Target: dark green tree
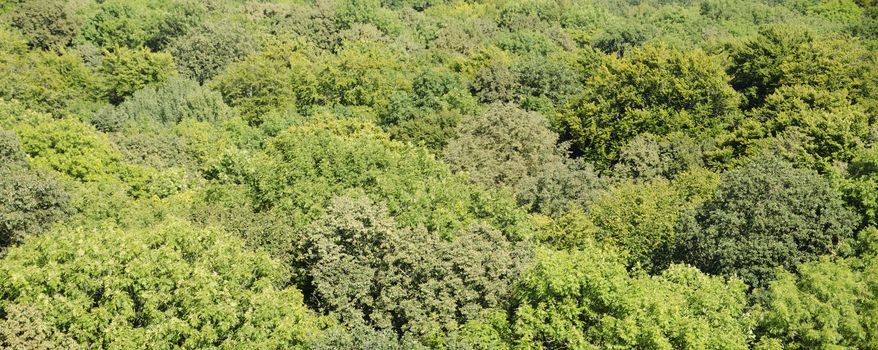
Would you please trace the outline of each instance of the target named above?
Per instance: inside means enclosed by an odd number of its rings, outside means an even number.
[[[0,129],[0,195],[0,242],[0,256],[11,245],[18,244],[27,236],[40,234],[50,228],[54,222],[63,218],[67,214],[69,197],[62,187],[55,182],[51,175],[30,168],[14,133]]]
[[[503,306],[507,300],[509,287],[520,271],[526,254],[505,238],[503,234],[491,228],[477,225],[463,230],[448,240],[440,238],[422,229],[399,229],[384,206],[363,198],[338,197],[332,200],[323,217],[305,230],[303,244],[303,264],[313,289],[313,302],[319,309],[337,316],[348,325],[367,325],[378,329],[412,334],[427,341],[437,341],[469,320],[474,319],[487,309]]]
[[[202,84],[219,74],[231,63],[242,60],[249,54],[257,50],[261,46],[258,37],[242,26],[235,24],[225,23],[221,25],[217,23],[210,23],[174,40],[168,50],[174,57],[178,68],[182,74]]]
[[[51,49],[60,49],[69,45],[78,33],[79,27],[75,17],[65,5],[65,0],[37,0],[24,2],[18,6],[12,14],[11,22],[13,26],[21,30],[27,38],[30,47],[46,50]]]
[[[763,287],[771,277],[775,268],[780,266],[795,272],[800,264],[815,260],[820,256],[829,254],[844,255],[852,252],[854,232],[857,222],[855,214],[845,207],[838,192],[829,182],[814,171],[794,168],[791,164],[772,156],[764,156],[747,165],[724,174],[716,196],[695,210],[693,220],[683,220],[681,231],[685,238],[681,246],[684,261],[691,263],[708,273],[739,276],[752,287]]]
[[[780,87],[786,85],[808,85],[827,91],[848,90],[854,102],[867,103],[875,94],[878,81],[875,71],[875,56],[864,48],[856,38],[848,37],[828,37],[815,34],[812,30],[794,25],[772,25],[762,30],[757,37],[733,48],[731,54],[732,64],[728,72],[732,77],[731,84],[745,96],[744,107],[748,109],[759,106]]]

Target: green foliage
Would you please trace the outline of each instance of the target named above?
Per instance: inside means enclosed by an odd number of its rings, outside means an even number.
[[[878,347],[878,324],[874,323],[878,305],[875,301],[878,290],[878,260],[872,250],[862,259],[825,259],[800,266],[798,275],[785,271],[780,271],[775,279],[770,283],[757,312],[759,319],[757,333],[760,337],[757,349],[802,349],[815,348],[870,349]],[[874,235],[874,228],[870,233]]]
[[[25,163],[26,159],[23,153],[21,153],[20,147],[20,143],[15,134],[12,132],[0,129],[0,160],[4,166],[10,166],[21,165]]]
[[[38,0],[25,2],[16,8],[12,15],[11,22],[13,26],[21,30],[28,39],[29,47],[41,49],[59,49],[68,46],[78,33],[79,25],[75,18],[65,6],[65,2],[61,0]]]
[[[388,140],[388,136],[370,124],[356,121],[329,120],[288,128],[267,145],[265,159],[260,159],[261,165],[255,174],[255,201],[257,208],[275,208],[289,214],[294,223],[305,224],[320,216],[325,205],[335,195],[356,188],[385,201],[391,213],[398,221],[407,226],[423,225],[430,231],[448,235],[476,220],[486,220],[514,237],[522,233],[512,230],[522,222],[522,214],[511,199],[497,193],[469,186],[459,177],[451,175],[449,170],[426,151]]]
[[[165,169],[173,167],[184,167],[190,164],[194,163],[194,158],[189,152],[190,150],[185,140],[181,137],[177,135],[169,133],[138,133],[131,135],[116,135],[114,142],[120,151],[124,156],[125,160],[131,163],[144,165],[160,169]]]
[[[5,317],[0,320],[0,349],[34,349],[47,350],[80,349],[79,345],[63,333],[51,327],[45,320],[45,316],[36,307],[28,305],[13,305],[5,307]]]
[[[67,210],[68,194],[47,174],[30,169],[20,148],[15,134],[4,130],[0,130],[0,195],[0,242],[0,257],[7,247],[21,242],[24,237],[41,233],[51,227],[54,222],[64,217]]]
[[[600,242],[618,247],[621,256],[627,260],[628,265],[653,273],[661,272],[672,262],[678,242],[677,231],[678,218],[682,209],[695,207],[703,198],[694,194],[713,191],[719,183],[717,175],[709,172],[684,174],[674,183],[663,179],[659,179],[644,183],[626,182],[616,185],[596,198],[588,208],[590,218],[596,227],[595,236]],[[678,188],[687,185],[692,187],[686,189]]]
[[[874,226],[878,225],[878,149],[873,146],[868,149],[862,151],[849,165],[849,178],[844,180],[842,185],[844,197],[851,206],[856,209],[863,219],[863,226]]]
[[[778,88],[785,85],[808,85],[822,90],[833,91],[847,91],[854,102],[866,103],[868,98],[874,98],[876,83],[874,55],[863,48],[857,39],[846,37],[821,37],[806,29],[790,25],[785,26],[771,26],[759,32],[759,36],[735,47],[731,53],[733,63],[729,72],[733,78],[731,84],[744,95],[746,108],[759,107]]]
[[[150,348],[173,344],[182,349],[211,348],[245,348],[278,349],[303,348],[319,329],[319,321],[302,305],[302,294],[293,288],[283,288],[279,281],[283,270],[265,255],[244,250],[238,240],[218,232],[172,221],[147,229],[120,230],[106,227],[95,229],[58,229],[11,250],[0,264],[0,305],[6,320],[23,304],[41,313],[32,322],[88,348]]]
[[[151,11],[145,17],[152,19],[149,23],[148,27],[150,35],[146,42],[146,46],[155,51],[165,50],[168,46],[178,38],[187,34],[204,21],[205,12],[210,6],[200,2],[184,0],[176,0],[174,1],[156,1],[150,8]]]
[[[58,54],[50,52],[21,53],[13,45],[8,52],[0,53],[0,71],[6,72],[0,76],[0,97],[8,100],[15,99],[32,109],[49,113],[60,116],[79,109],[80,105],[92,100],[97,94],[97,84],[92,72],[83,63],[81,58],[75,54],[66,52]]]
[[[100,47],[109,49],[119,46],[134,48],[138,48],[144,45],[150,37],[145,19],[141,17],[144,13],[132,3],[120,1],[109,1],[100,5],[96,13],[89,18],[81,29],[81,36],[85,39]]]
[[[659,276],[628,276],[621,258],[612,253],[593,246],[588,249],[567,252],[538,249],[535,264],[522,277],[516,292],[519,305],[515,309],[511,325],[517,347],[529,349],[564,348],[642,348],[665,349],[698,349],[713,348],[746,349],[751,321],[746,312],[746,286],[738,280],[725,280],[721,277],[710,277],[691,267],[675,265]]]
[[[592,190],[601,184],[597,174],[589,168],[582,169],[566,158],[566,152],[557,146],[557,135],[548,129],[548,122],[542,115],[532,112],[527,112],[507,104],[495,104],[479,116],[462,123],[458,131],[458,136],[449,143],[444,152],[444,157],[453,170],[466,172],[472,181],[479,184],[507,188],[514,193],[520,204],[533,210],[547,213],[560,210],[574,203],[583,205]]]
[[[295,51],[282,51],[278,53],[268,51],[258,55],[252,55],[243,61],[230,65],[227,70],[213,81],[212,86],[221,93],[227,104],[238,109],[251,124],[259,124],[263,114],[280,109],[307,110],[318,98],[318,84],[315,67],[303,52]]]
[[[661,0],[657,1],[531,0],[477,1],[413,0],[142,0],[0,0],[0,348],[179,349],[740,349],[874,349],[876,330],[875,233],[878,191],[875,146],[878,136],[878,11],[873,0]]]
[[[515,92],[520,89],[518,82],[518,77],[514,71],[508,67],[506,63],[498,60],[494,60],[483,67],[477,72],[471,87],[472,93],[483,103],[488,103],[511,102],[515,100]]]
[[[729,79],[715,60],[701,51],[683,52],[660,46],[650,46],[632,51],[621,58],[609,57],[593,77],[589,78],[584,91],[570,113],[561,120],[561,127],[564,135],[572,140],[578,151],[588,158],[606,165],[618,160],[620,150],[629,140],[642,133],[651,133],[658,136],[680,131],[694,136],[701,135],[728,124],[731,114],[736,110],[737,94],[728,84]]]
[[[794,272],[798,265],[815,260],[821,255],[832,254],[844,255],[851,252],[853,233],[856,223],[855,215],[844,206],[839,193],[814,171],[794,168],[791,164],[773,157],[762,157],[743,167],[725,174],[714,198],[706,202],[695,211],[693,220],[685,220],[682,229],[685,236],[682,251],[685,260],[710,273],[739,276],[752,287],[764,286],[778,265]]]
[[[321,310],[334,314],[346,324],[371,326],[379,330],[409,333],[429,341],[440,341],[446,333],[475,318],[487,309],[502,306],[508,294],[508,287],[519,272],[525,254],[499,232],[489,227],[477,225],[463,230],[447,241],[422,229],[399,229],[384,205],[371,203],[369,199],[340,197],[332,200],[323,217],[305,229],[303,244],[303,265],[313,286],[315,303]]]
[[[208,81],[223,71],[229,64],[243,59],[259,47],[258,39],[242,26],[226,23],[221,24],[212,23],[174,40],[168,50],[173,56],[181,73],[186,76],[200,83]]]
[[[33,165],[53,170],[70,177],[82,181],[96,181],[107,180],[109,175],[119,170],[118,162],[121,157],[118,151],[111,147],[107,139],[88,126],[77,120],[71,118],[53,119],[47,115],[26,111],[12,109],[8,115],[0,115],[5,121],[15,121],[13,129],[19,136],[22,151],[30,157]]]
[[[355,106],[368,106],[380,112],[386,111],[389,102],[389,98],[395,91],[408,89],[411,83],[401,72],[404,62],[400,59],[400,55],[379,43],[369,42],[355,42],[342,48],[333,61],[320,75],[320,87],[322,95],[331,103],[336,103]]]
[[[466,91],[465,86],[459,77],[450,72],[443,70],[439,71],[427,70],[422,72],[412,81],[412,92],[398,92],[391,96],[387,113],[381,119],[381,124],[386,128],[393,138],[418,144],[420,143],[429,148],[439,151],[456,133],[456,128],[460,120],[465,116],[475,114],[477,107],[477,103]]]
[[[129,96],[149,84],[162,82],[176,74],[173,57],[166,53],[154,53],[146,49],[129,49],[125,47],[116,47],[112,52],[104,51],[104,55],[98,70],[101,76],[105,93],[110,102],[116,104],[120,103]]]
[[[753,157],[768,149],[773,149],[802,166],[825,172],[831,172],[838,162],[847,162],[871,139],[870,118],[862,105],[852,104],[845,91],[837,92],[822,90],[806,85],[795,86],[781,86],[765,99],[761,106],[750,111],[751,118],[744,120],[729,133],[722,136],[719,143],[720,148],[711,152],[710,156],[716,158],[733,158],[724,160],[731,163],[736,159]]]
[[[582,84],[574,69],[563,62],[541,57],[531,56],[516,65],[515,69],[518,76],[521,94],[533,98],[543,98],[547,99],[557,106],[562,106],[582,90]]]
[[[89,121],[99,129],[105,131],[117,131],[125,127],[138,126],[147,126],[151,124],[156,124],[168,126],[177,124],[184,119],[192,119],[198,121],[218,123],[228,119],[235,115],[234,111],[224,103],[220,94],[190,80],[174,77],[158,84],[148,86],[133,93],[133,95],[117,106],[109,106]]]
[[[634,138],[620,150],[620,158],[613,170],[615,174],[629,178],[643,179],[647,180],[662,177],[671,179],[688,170],[703,166],[703,147],[697,140],[680,133],[671,134],[664,137],[658,137],[648,133],[638,135]]]

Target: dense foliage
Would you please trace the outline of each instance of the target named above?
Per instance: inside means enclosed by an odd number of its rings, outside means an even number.
[[[875,0],[606,0],[283,0],[15,0],[0,2],[0,349],[878,349],[878,17]]]

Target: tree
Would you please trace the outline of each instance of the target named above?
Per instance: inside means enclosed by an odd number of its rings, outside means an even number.
[[[476,101],[466,90],[465,84],[461,81],[459,76],[445,70],[424,70],[413,79],[411,92],[397,92],[391,96],[386,114],[381,117],[381,123],[395,139],[416,143],[422,143],[429,148],[437,151],[442,149],[449,140],[455,135],[458,124],[463,117],[475,114],[478,106]]]
[[[524,111],[508,104],[493,104],[484,113],[461,124],[457,137],[449,142],[444,151],[444,158],[454,171],[465,171],[474,183],[507,188],[515,193],[519,203],[536,211],[548,212],[561,209],[571,203],[583,204],[590,191],[599,186],[598,175],[589,168],[577,169],[575,164],[566,157],[566,152],[557,145],[558,136],[548,128],[548,121],[538,113]],[[545,191],[554,183],[558,183],[563,192]]]
[[[38,349],[45,350],[82,349],[79,345],[64,333],[51,327],[45,320],[45,315],[35,306],[13,304],[5,307],[6,316],[0,320],[0,349],[8,350],[19,349]]]
[[[468,228],[448,240],[440,238],[422,229],[399,229],[386,208],[365,198],[336,197],[332,201],[324,215],[305,230],[302,265],[310,279],[314,302],[321,310],[336,315],[345,323],[354,327],[366,325],[381,331],[394,331],[412,335],[426,341],[441,341],[445,334],[488,309],[502,306],[506,299],[509,286],[522,265],[525,254],[499,232],[489,227],[479,226]]]
[[[145,48],[139,49],[129,49],[125,47],[116,47],[112,52],[104,50],[104,55],[98,70],[102,79],[107,98],[114,104],[120,103],[136,91],[152,83],[161,83],[176,74],[173,57],[166,53],[154,53]]]
[[[684,172],[704,166],[704,147],[702,143],[682,133],[675,133],[660,137],[647,133],[638,135],[634,138],[620,150],[620,158],[618,163],[614,166],[613,173],[624,177],[643,180],[649,180],[660,177],[668,179],[672,179]]]
[[[515,70],[519,80],[520,95],[547,99],[559,109],[582,90],[582,84],[574,69],[564,62],[556,59],[548,59],[538,56],[530,56],[516,64]]]
[[[756,331],[759,340],[756,349],[792,349],[831,348],[872,349],[878,347],[878,325],[873,321],[878,308],[875,294],[878,289],[878,261],[875,254],[875,230],[871,229],[867,232],[872,245],[862,258],[835,259],[825,258],[800,266],[797,275],[781,269],[769,284],[756,310],[758,321]]]
[[[18,52],[14,48],[11,53],[1,54],[3,58],[0,62],[0,70],[7,72],[0,77],[0,96],[7,100],[17,100],[29,108],[38,111],[50,113],[55,116],[63,116],[78,111],[82,106],[89,110],[89,105],[100,95],[97,82],[91,69],[83,64],[81,56],[63,50],[60,54],[53,52]]]
[[[111,146],[105,135],[100,134],[86,124],[72,118],[54,119],[48,115],[25,110],[12,110],[10,114],[0,112],[0,123],[8,121],[21,140],[21,150],[30,157],[31,164],[38,168],[50,169],[74,179],[82,181],[98,181],[107,180],[119,171],[121,154]]]
[[[815,171],[794,168],[791,164],[772,156],[764,156],[747,165],[724,174],[716,196],[696,209],[692,219],[682,220],[684,260],[709,273],[739,276],[752,287],[763,287],[778,265],[794,272],[800,264],[815,260],[820,256],[829,254],[844,255],[852,250],[853,231],[857,223],[855,214],[845,207],[838,192]]]
[[[28,39],[29,47],[46,50],[51,49],[60,49],[69,45],[78,32],[79,26],[75,18],[69,14],[64,2],[59,0],[39,0],[25,2],[19,5],[12,14],[11,22],[13,26],[20,29]]]
[[[269,141],[262,156],[256,158],[260,165],[250,173],[254,204],[258,211],[279,210],[278,215],[285,215],[297,227],[302,227],[320,217],[332,197],[357,189],[364,191],[371,199],[384,201],[391,213],[401,225],[411,227],[423,226],[429,231],[443,237],[448,237],[475,222],[486,222],[511,238],[522,239],[527,235],[524,230],[525,214],[508,195],[468,184],[464,177],[453,175],[447,167],[426,150],[390,140],[388,136],[371,123],[353,120],[338,120],[326,119],[291,127]]]
[[[109,49],[118,46],[132,48],[140,48],[150,39],[146,21],[149,19],[146,13],[131,3],[119,1],[110,1],[101,4],[96,13],[88,19],[81,29],[81,35],[85,39],[104,49]]]
[[[708,172],[691,172],[684,174],[674,182],[658,179],[642,183],[628,181],[616,185],[599,195],[588,207],[588,215],[596,228],[594,235],[600,242],[617,247],[621,256],[627,260],[627,266],[642,269],[649,273],[657,273],[668,267],[673,261],[675,250],[678,243],[677,223],[681,210],[697,206],[703,198],[691,194],[699,192],[712,192],[718,184],[718,175]],[[682,189],[685,185],[704,188],[696,188]]]
[[[524,273],[516,288],[517,303],[511,321],[513,344],[526,349],[565,348],[644,348],[689,349],[722,348],[746,349],[752,321],[746,314],[746,286],[738,280],[708,276],[691,267],[676,264],[659,276],[629,276],[621,259],[611,252],[593,246],[585,250],[561,251],[538,249],[533,267]]]
[[[235,115],[234,111],[224,103],[220,94],[187,79],[172,77],[166,81],[155,84],[149,85],[133,93],[133,95],[117,106],[109,106],[93,117],[90,122],[102,131],[117,131],[126,127],[140,127],[155,124],[166,126],[172,126],[184,119],[192,119],[198,121],[217,123],[227,120]]]
[[[776,152],[802,166],[820,171],[824,173],[832,172],[839,163],[848,161],[871,139],[870,118],[866,108],[860,104],[853,104],[849,93],[845,90],[835,91],[804,85],[784,85],[777,88],[756,107],[747,112],[748,118],[742,119],[727,132],[720,135],[717,139],[717,148],[707,152],[710,157],[729,166],[744,161],[768,150]]]
[[[579,153],[603,166],[611,165],[618,160],[620,149],[634,137],[647,132],[660,137],[675,132],[682,132],[694,136],[709,134],[728,124],[737,108],[737,94],[728,84],[729,78],[715,60],[702,51],[682,52],[662,46],[650,46],[630,52],[621,58],[609,56],[595,75],[587,80],[584,91],[560,122],[563,136],[571,140]]]
[[[221,25],[214,23],[208,24],[174,40],[168,50],[174,57],[178,68],[182,74],[202,84],[219,74],[230,64],[241,60],[259,48],[260,44],[259,39],[245,28],[232,22]]]
[[[511,102],[515,101],[516,95],[516,91],[520,89],[518,85],[518,78],[515,72],[510,69],[506,63],[498,59],[495,59],[479,69],[471,86],[471,91],[478,99],[481,103],[498,103]]]
[[[282,46],[276,51],[266,51],[261,54],[253,55],[242,61],[232,64],[220,75],[215,78],[211,85],[222,94],[227,104],[238,109],[251,124],[258,125],[263,115],[271,111],[285,109],[305,111],[319,99],[318,90],[317,69],[306,54],[299,49]]]
[[[22,305],[39,312],[34,322],[87,348],[124,348],[175,347],[190,349],[210,347],[279,349],[302,348],[319,332],[318,320],[304,307],[300,291],[281,285],[282,268],[264,254],[243,250],[241,241],[222,233],[171,220],[147,229],[87,228],[60,228],[11,250],[0,264],[0,309],[5,321]]]
[[[27,236],[40,234],[50,228],[54,222],[64,217],[68,208],[68,195],[54,180],[51,175],[31,169],[19,147],[18,141],[15,134],[4,130],[0,130],[0,195],[0,242],[0,256],[10,246],[20,243]]]
[[[351,106],[368,106],[380,113],[386,112],[389,102],[389,98],[395,91],[408,90],[412,82],[401,72],[405,66],[404,57],[402,53],[375,42],[352,42],[342,48],[320,75],[320,92],[328,102]]]
[[[878,148],[873,146],[860,152],[853,160],[848,167],[849,177],[843,181],[842,187],[845,199],[861,216],[863,220],[862,226],[874,226],[878,225]]]
[[[759,36],[733,48],[731,55],[732,65],[728,73],[733,77],[731,83],[745,98],[744,105],[747,109],[760,106],[778,88],[785,85],[808,85],[822,90],[833,91],[848,90],[855,103],[868,103],[876,90],[876,76],[874,70],[874,57],[855,38],[845,37],[827,37],[819,36],[805,28],[787,25],[773,25],[760,31]]]

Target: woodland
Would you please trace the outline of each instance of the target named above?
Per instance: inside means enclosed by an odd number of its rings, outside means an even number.
[[[390,350],[417,349],[704,349],[805,350],[878,349],[878,1],[867,0],[0,0],[0,349],[367,349]]]

